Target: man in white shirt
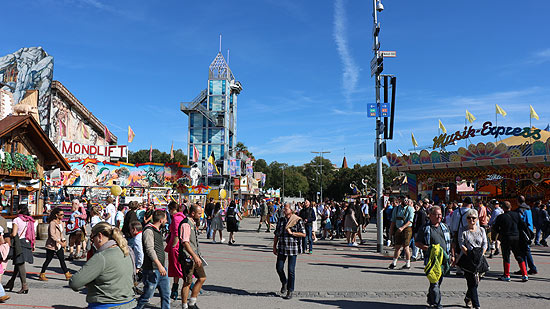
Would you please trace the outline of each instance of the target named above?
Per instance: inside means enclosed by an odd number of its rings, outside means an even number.
[[[113,203],[114,199],[110,196],[106,199],[107,206],[104,210],[104,220],[108,223],[114,226],[116,222],[115,219],[117,210]]]

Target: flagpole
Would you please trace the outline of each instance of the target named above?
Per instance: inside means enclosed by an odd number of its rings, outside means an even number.
[[[130,153],[129,144],[130,144],[129,139],[127,139],[128,143],[127,144],[127,152],[126,163],[129,163],[129,151]],[[129,136],[126,137],[129,138]]]
[[[496,111],[496,106],[495,108],[495,127],[497,127],[497,132],[498,130],[498,113]],[[495,142],[497,142],[497,137],[495,134]]]
[[[465,139],[466,147],[467,149],[468,147],[468,138]],[[465,127],[467,127],[467,120],[465,117]]]

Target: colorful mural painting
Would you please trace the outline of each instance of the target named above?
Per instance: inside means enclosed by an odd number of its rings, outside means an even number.
[[[151,163],[142,164],[114,163],[89,158],[69,161],[72,171],[62,173],[59,185],[66,186],[109,186],[118,185],[122,187],[171,187],[175,184],[182,185],[189,185],[191,182],[190,173],[190,167],[181,165],[178,163],[169,163],[165,164]]]

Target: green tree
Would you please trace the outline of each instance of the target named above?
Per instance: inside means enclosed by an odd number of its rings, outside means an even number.
[[[187,157],[181,149],[174,150],[174,158],[170,160],[170,153],[163,152],[157,149],[152,149],[152,163],[170,163],[179,162],[183,165],[187,165]],[[144,149],[136,151],[129,151],[129,163],[137,164],[150,162],[149,158],[150,150],[148,149]]]
[[[309,184],[309,188],[307,196],[309,198],[315,200],[318,192],[320,192],[322,184],[323,194],[323,198],[327,196],[325,193],[327,189],[334,179],[334,168],[330,160],[319,156],[316,156],[311,162],[304,165],[303,174],[307,179]]]

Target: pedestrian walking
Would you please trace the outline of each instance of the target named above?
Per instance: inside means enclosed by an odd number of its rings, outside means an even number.
[[[526,204],[524,196],[518,196],[518,202],[520,205],[517,210],[521,217],[521,218],[526,224],[529,231],[525,231],[532,234],[533,234],[533,228],[534,228],[532,212],[530,206]],[[529,269],[528,272],[529,275],[537,275],[538,271],[531,253],[531,243],[532,239],[530,239],[529,242],[525,242],[526,250],[524,259]],[[521,274],[521,270],[519,270],[514,273],[517,274]]]
[[[180,262],[182,266],[183,277],[182,298],[182,309],[198,309],[197,302],[197,298],[206,279],[206,274],[204,268],[203,259],[200,252],[198,237],[198,223],[203,211],[200,205],[194,204],[189,208],[189,216],[183,220],[180,226]],[[193,280],[193,276],[197,279],[192,289],[190,298],[188,298],[191,284]],[[233,201],[231,202],[235,205]]]
[[[493,226],[496,222],[496,218],[504,212],[500,206],[500,202],[497,200],[493,200],[491,203],[493,209],[491,212],[490,218],[488,224],[489,224],[490,244],[489,243],[490,251],[489,258],[493,258],[494,255],[498,255],[500,252],[499,250],[500,246],[500,242],[498,238],[498,234],[493,230]]]
[[[24,206],[19,211],[17,216],[13,221],[12,231],[11,235],[13,251],[13,258],[14,270],[11,278],[8,282],[5,287],[6,290],[12,291],[14,285],[15,279],[18,275],[21,281],[22,287],[17,293],[20,294],[28,294],[29,289],[26,280],[26,269],[25,264],[27,263],[32,264],[34,260],[33,258],[33,254],[36,236],[34,226],[34,219],[29,214],[28,207]]]
[[[212,231],[213,233],[211,226],[214,214],[214,210],[215,206],[213,198],[209,198],[208,204],[207,202],[204,209],[204,216],[206,217],[207,237],[205,238],[210,239],[212,236]]]
[[[131,222],[138,221],[138,218],[136,212],[139,207],[139,203],[136,201],[131,201],[129,204],[129,209],[126,213],[124,217],[124,220],[122,230],[123,233],[126,238],[131,238],[129,226]]]
[[[108,223],[114,226],[116,225],[116,215],[117,209],[114,204],[113,205],[114,200],[112,196],[108,196],[106,200],[107,205],[104,210],[103,215],[103,219]]]
[[[170,308],[170,295],[169,280],[166,269],[164,265],[165,261],[165,252],[163,246],[164,240],[161,231],[161,227],[165,225],[167,221],[165,210],[155,210],[152,215],[151,223],[147,224],[143,232],[143,238],[144,260],[142,268],[144,287],[143,294],[139,297],[136,309],[144,308],[158,287],[160,293],[161,303],[161,308],[166,309]]]
[[[269,209],[270,205],[267,204],[265,200],[262,200],[259,210],[260,216],[260,220],[257,232],[260,232],[262,224],[263,223],[265,223],[267,228],[266,232],[269,232],[270,230],[270,226],[269,219],[268,214],[269,216]]]
[[[304,223],[306,236],[303,245],[303,250],[309,254],[312,254],[313,242],[313,235],[312,237],[313,229],[313,223],[316,219],[315,210],[311,206],[310,202],[306,199],[304,206],[300,211],[299,215]]]
[[[516,212],[511,210],[511,202],[505,201],[502,206],[504,213],[498,216],[494,225],[493,226],[493,231],[499,234],[501,244],[504,274],[499,279],[503,281],[511,281],[510,274],[510,253],[512,252],[520,268],[523,282],[528,281],[528,276],[524,258],[526,254],[526,245],[520,241],[520,225],[525,223],[521,220],[521,216]]]
[[[443,308],[441,304],[441,286],[444,276],[449,268],[449,263],[453,262],[452,258],[449,258],[447,262],[444,261],[444,256],[449,255],[451,248],[451,235],[449,227],[444,223],[442,223],[442,212],[440,206],[434,206],[429,211],[429,222],[420,228],[416,235],[415,244],[417,247],[424,251],[425,260],[427,265],[434,265],[431,267],[439,267],[439,278],[434,278],[430,281],[430,285],[428,290],[427,299],[428,306],[432,308]],[[432,256],[432,250],[436,250],[436,244],[440,249],[441,259],[436,258],[435,251]]]
[[[84,265],[78,272],[73,275],[69,282],[69,286],[76,292],[85,286],[87,289],[86,300],[88,304],[88,308],[108,308],[127,309],[135,307],[134,293],[133,289],[134,285],[133,277],[134,273],[134,268],[131,255],[127,243],[119,229],[105,222],[101,222],[93,227],[90,238],[93,245],[97,249],[94,254]]]
[[[82,243],[82,239],[84,235],[83,229],[86,223],[86,214],[82,213],[80,209],[80,201],[77,199],[72,199],[72,212],[69,220],[66,226],[66,232],[69,236],[69,256],[66,260],[71,261],[74,259],[80,259],[85,257],[85,253],[81,255]]]
[[[390,228],[390,236],[395,233],[394,242],[394,255],[392,263],[391,263],[388,268],[393,270],[396,266],[398,258],[402,249],[405,252],[406,264],[401,267],[401,269],[410,269],[410,264],[411,254],[409,246],[412,235],[412,223],[414,219],[414,210],[412,206],[413,201],[402,197],[398,206],[393,208],[392,215],[392,222]]]
[[[458,262],[464,272],[464,276],[467,282],[468,289],[464,301],[467,307],[472,308],[480,308],[480,305],[478,293],[478,285],[481,277],[489,268],[484,256],[487,249],[487,239],[485,231],[485,228],[476,224],[480,215],[476,209],[472,209],[467,212],[468,227],[461,235],[459,241],[459,245],[461,249],[461,253]]]
[[[211,227],[213,231],[212,240],[213,243],[216,243],[216,233],[220,234],[219,235],[219,243],[223,243],[225,240],[222,235],[224,227],[223,222],[223,210],[221,207],[221,203],[217,202],[215,205],[213,213],[214,213],[212,221],[212,225]]]
[[[48,281],[45,273],[55,254],[59,260],[60,265],[67,281],[72,277],[66,265],[64,257],[64,250],[67,246],[67,242],[64,236],[64,224],[62,220],[64,216],[64,212],[61,208],[57,207],[51,210],[48,220],[49,225],[48,228],[48,237],[46,241],[46,259],[43,264],[39,277],[39,281]]]
[[[97,224],[103,221],[101,217],[101,211],[100,207],[96,205],[97,206],[92,206],[92,208],[90,214],[91,215],[90,222],[90,227],[92,228]]]
[[[542,204],[540,209],[541,223],[542,236],[541,237],[540,244],[543,246],[548,247],[548,244],[546,240],[548,236],[550,233],[550,217],[548,211],[548,205],[546,204]]]
[[[356,216],[355,210],[353,206],[348,204],[349,203],[344,203],[344,230],[348,246],[358,246],[357,242],[354,242],[353,239],[359,225],[357,221]],[[306,227],[306,234],[307,232],[307,225]]]
[[[173,278],[173,281],[171,291],[170,298],[175,300],[178,298],[179,288],[179,279],[183,277],[181,266],[179,262],[179,224],[185,219],[185,215],[180,210],[180,206],[172,200],[168,205],[169,214],[172,219],[168,228],[168,238],[167,236],[165,251],[168,255],[168,277]]]
[[[227,209],[226,214],[226,218],[227,230],[229,233],[229,237],[228,244],[232,246],[235,242],[234,232],[238,232],[239,228],[239,218],[242,219],[242,217],[234,201],[231,201],[228,208]]]
[[[4,303],[10,299],[10,295],[6,295],[4,288],[2,284],[2,276],[6,269],[8,260],[8,256],[10,249],[9,241],[8,243],[4,237],[4,228],[2,223],[0,223],[0,303]],[[1,211],[1,205],[0,208]]]
[[[274,234],[273,253],[277,256],[276,269],[280,279],[282,286],[280,291],[284,296],[285,299],[291,299],[295,288],[295,269],[297,257],[298,254],[303,253],[303,248],[300,240],[306,236],[304,224],[301,217],[293,214],[289,203],[284,203],[284,218],[278,221]],[[289,260],[287,265],[288,279],[285,274],[284,269],[285,260]]]

